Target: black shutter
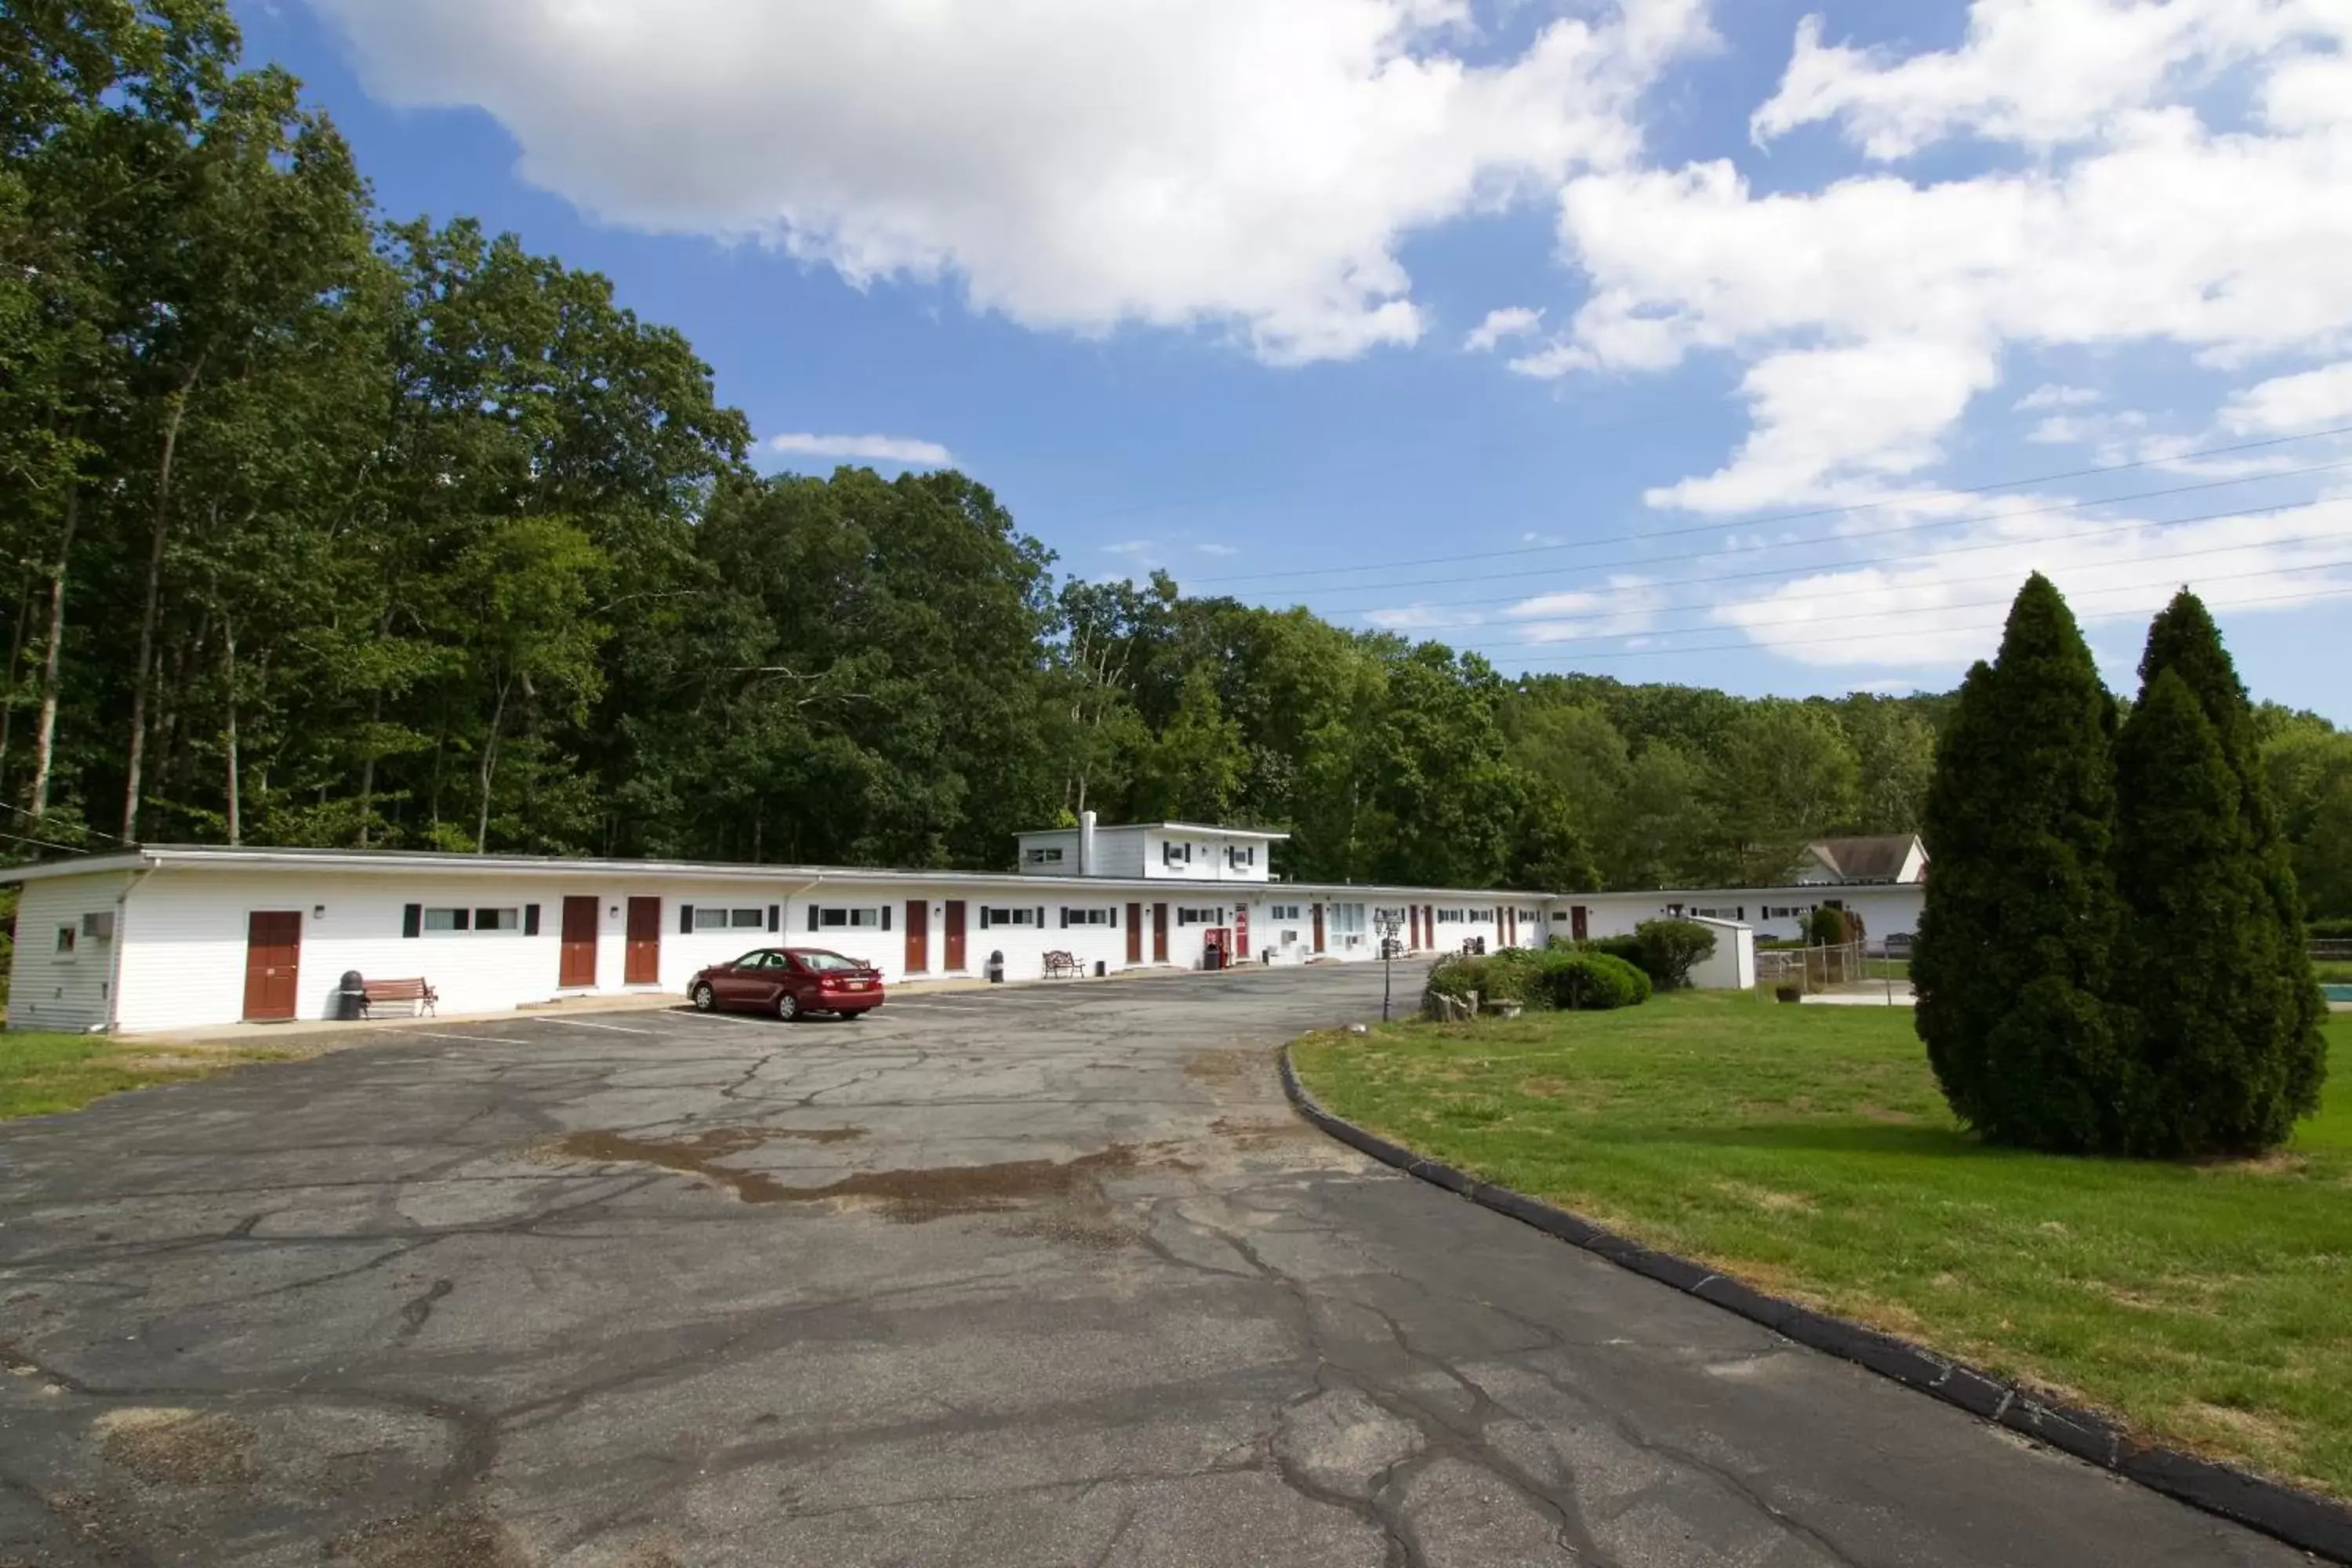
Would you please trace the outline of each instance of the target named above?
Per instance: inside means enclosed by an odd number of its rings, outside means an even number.
[[[982,906],[979,912],[980,917],[979,921],[980,929],[984,931],[991,929],[990,910],[987,906]]]
[[[1042,931],[1045,927],[1044,915],[1045,911],[1044,907],[1038,907],[1035,912],[1037,928]]]
[[[893,907],[887,903],[882,909],[882,916],[881,928],[886,933],[893,929],[892,923],[893,918]]]
[[[470,931],[470,910],[464,909],[453,910],[454,929],[460,931]]]
[[[405,906],[404,910],[403,933],[404,938],[416,938],[421,937],[423,905],[411,903]]]
[[[536,903],[526,905],[523,913],[524,925],[523,929],[525,936],[537,936],[541,933],[541,907]]]
[[[682,903],[679,907],[679,933],[683,935],[691,935],[694,930],[695,910],[692,904]]]
[[[781,929],[781,906],[773,904],[767,906],[767,931],[772,933],[778,933]]]
[[[1059,921],[1060,928],[1066,930],[1069,928],[1069,909],[1066,906],[1061,908]]]
[[[813,903],[809,908],[808,914],[808,929],[812,933],[820,931],[819,908]]]

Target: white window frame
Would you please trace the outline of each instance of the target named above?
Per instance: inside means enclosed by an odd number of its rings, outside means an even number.
[[[1034,907],[993,907],[982,905],[980,909],[980,929],[1043,929],[1042,910]]]
[[[1096,907],[1076,907],[1065,906],[1060,909],[1060,921],[1062,929],[1081,928],[1118,928],[1118,913],[1116,906]]]

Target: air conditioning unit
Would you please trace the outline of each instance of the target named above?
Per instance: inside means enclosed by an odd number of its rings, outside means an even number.
[[[86,939],[102,942],[111,942],[115,930],[116,916],[113,910],[84,913],[81,918],[80,933]]]

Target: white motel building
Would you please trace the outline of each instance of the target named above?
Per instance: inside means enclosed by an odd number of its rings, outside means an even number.
[[[1098,827],[1089,817],[1080,827],[1021,834],[1016,872],[982,873],[345,850],[157,846],[0,870],[0,882],[21,884],[7,1024],[13,1029],[144,1033],[337,1016],[344,977],[427,980],[446,1014],[490,1013],[577,996],[680,994],[696,970],[762,946],[824,947],[873,963],[889,982],[986,976],[1034,981],[1062,954],[1085,975],[1138,968],[1376,961],[1383,922],[1392,922],[1404,952],[1425,954],[1627,933],[1643,920],[1681,914],[1788,936],[1816,905],[1833,901],[1862,915],[1873,938],[1914,931],[1924,889],[1917,879],[1843,877],[1831,857],[1784,889],[1569,894],[1288,882],[1272,877],[1269,854],[1286,835],[1180,823]]]

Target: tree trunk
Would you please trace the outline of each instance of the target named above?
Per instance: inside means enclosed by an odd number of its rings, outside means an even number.
[[[159,465],[151,546],[134,676],[121,836],[127,841],[137,841],[147,714],[160,597],[160,585],[168,529],[170,492],[178,437],[191,393],[204,366],[201,355],[184,381],[171,395]]]
[[[373,795],[377,757],[374,745],[375,735],[380,729],[383,695],[380,688],[372,693],[368,739],[363,757],[360,795],[360,812],[357,842],[360,848],[367,848],[370,844]]]
[[[226,825],[228,844],[233,847],[241,845],[241,813],[236,651],[233,621],[224,614],[225,673],[226,690]]]
[[[11,647],[6,669],[5,703],[0,703],[0,799],[5,799],[5,776],[13,736],[13,723],[17,694],[16,682],[26,640],[26,627],[32,615],[34,581],[28,570],[23,576],[11,636]]]
[[[45,816],[53,770],[55,740],[59,695],[61,643],[64,628],[67,577],[71,549],[79,520],[79,482],[68,488],[55,561],[49,576],[47,625],[41,686],[41,700],[35,741],[35,769],[28,799],[29,815],[37,820]]]
[[[488,732],[484,744],[479,776],[480,790],[478,818],[477,854],[487,853],[487,830],[499,734],[502,727],[504,710],[512,683],[510,677],[499,685]]]

